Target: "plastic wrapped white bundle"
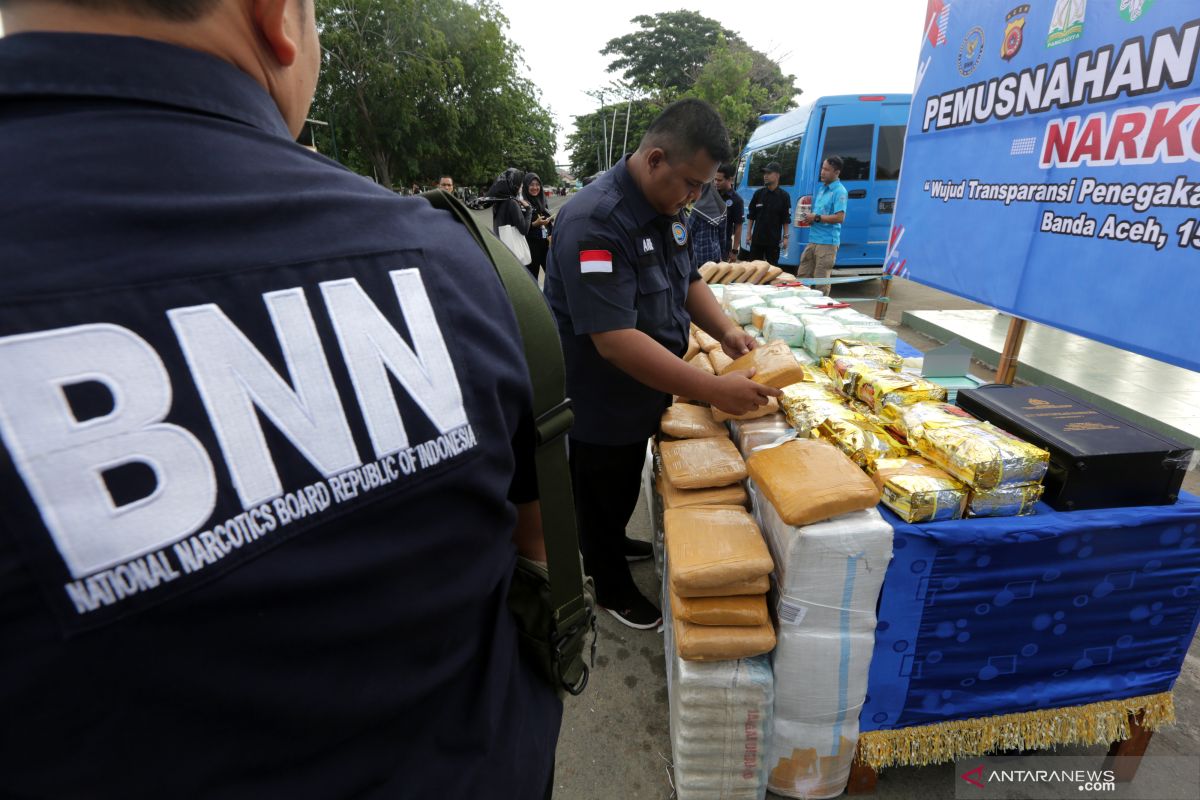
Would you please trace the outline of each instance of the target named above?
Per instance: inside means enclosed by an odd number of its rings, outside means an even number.
[[[781,438],[795,432],[781,413],[753,420],[731,422],[732,432],[732,439],[745,459],[755,448],[775,442]]]
[[[828,319],[810,322],[805,319],[805,349],[815,356],[821,358],[829,356],[832,348],[833,342],[840,338],[846,338],[850,335],[845,327],[836,320]]]
[[[847,783],[858,740],[858,714],[856,709],[851,717],[838,726],[827,723],[815,724],[786,720],[776,720],[775,729],[768,750],[769,788],[772,793],[788,797],[819,799],[836,797],[841,794]]]
[[[735,299],[728,302],[727,307],[731,316],[736,320],[739,325],[748,325],[752,320],[752,310],[757,306],[761,305],[761,300],[755,293],[751,295]]]
[[[794,316],[785,312],[776,311],[766,316],[762,334],[768,341],[781,340],[790,346],[802,346],[805,336],[805,328],[802,322]]]
[[[797,292],[795,287],[767,287],[771,290],[765,294],[769,302],[782,300],[786,298],[797,296]]]
[[[762,331],[758,328],[751,324],[743,326],[743,331],[752,337],[756,338],[762,335]]]
[[[766,747],[770,737],[774,690],[773,674],[766,656],[723,662],[694,662],[681,660],[676,654],[673,638],[673,626],[669,603],[664,605],[664,626],[675,784],[678,800],[762,800],[766,790]]]
[[[756,498],[754,506],[758,511],[758,519],[775,564],[776,581],[784,598],[814,606],[801,614],[811,613],[812,617],[794,622],[807,626],[841,626],[849,621],[838,619],[837,611],[844,607],[851,609],[851,616],[868,615],[865,619],[855,620],[855,631],[872,634],[875,622],[874,615],[885,572],[892,558],[893,530],[874,507],[802,527],[792,527],[783,522],[771,504]],[[758,496],[759,490],[755,486],[751,493]],[[820,608],[833,610],[821,613]]]
[[[801,347],[792,347],[791,350],[798,363],[807,366],[811,366],[817,363],[817,359]]]
[[[723,284],[710,284],[709,287],[718,303],[723,303],[724,295],[726,288]]]
[[[776,682],[775,713],[777,717],[810,721],[835,718],[865,702],[869,668],[874,648],[874,633],[817,632],[804,624],[792,625],[781,620],[778,627],[776,647],[771,656]]]
[[[894,349],[898,338],[896,331],[884,325],[871,321],[872,322],[847,326],[853,338],[874,345]]]
[[[814,287],[806,286],[800,286],[795,289],[797,296],[806,297],[819,297],[824,298],[825,296],[821,290]]]

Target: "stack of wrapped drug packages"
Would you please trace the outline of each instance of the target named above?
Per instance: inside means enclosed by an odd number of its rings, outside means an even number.
[[[909,459],[907,464],[878,461],[876,479],[881,482],[886,500],[889,488],[919,481],[925,488],[925,506],[931,511],[936,504],[935,486],[926,479],[932,469],[946,472],[956,484],[955,490],[963,495],[967,514],[972,517],[1028,515],[1032,513],[1044,490],[1042,483],[1049,465],[1049,453],[987,422],[980,421],[956,406],[938,402],[923,402],[912,405],[885,408],[884,416],[890,429],[907,440],[908,445],[922,457]],[[943,479],[940,483],[939,497],[949,498],[948,486]]]
[[[664,512],[669,509],[708,506],[748,506],[748,498],[737,465],[712,465],[720,471],[705,476],[676,474],[682,486],[673,483],[663,465],[661,446],[673,441],[717,439],[728,440],[726,427],[714,420],[712,411],[708,407],[676,401],[661,417],[659,440],[651,444],[650,455],[643,470],[643,489],[649,505],[652,521],[654,552],[658,574],[661,579],[664,562]],[[721,453],[710,444],[698,445],[707,456]],[[683,452],[686,457],[690,451],[685,448]]]
[[[768,284],[777,280],[790,280],[791,276],[785,275],[783,270],[763,260],[745,262],[707,262],[699,268],[699,275],[709,284]]]
[[[676,789],[680,800],[692,798],[763,798],[765,791],[764,744],[769,735],[774,681],[765,656],[776,644],[765,598],[773,563],[757,523],[741,504],[669,506],[664,513],[666,568],[664,607]],[[745,477],[745,464],[728,436],[660,442],[662,474],[669,491],[698,491]]]
[[[751,500],[775,562],[777,645],[772,657],[775,679],[774,728],[768,749],[768,789],[779,795],[803,798],[832,798],[844,791],[857,747],[859,710],[865,701],[867,677],[874,644],[875,610],[885,571],[892,554],[892,530],[874,507],[880,496],[873,483],[844,453],[826,441],[799,438],[758,448],[746,461],[751,479]]]

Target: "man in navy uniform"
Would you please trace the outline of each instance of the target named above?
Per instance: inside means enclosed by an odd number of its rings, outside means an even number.
[[[312,100],[320,57],[312,0],[1,0],[6,37],[0,40],[0,225],[0,564],[0,794],[25,797],[390,798],[547,797],[562,706],[549,687],[518,658],[515,625],[505,602],[517,552],[544,557],[532,464],[531,391],[512,309],[488,260],[458,223],[420,198],[403,199],[294,143]]]
[[[649,545],[626,538],[624,530],[636,505],[647,442],[674,394],[704,401],[738,415],[765,403],[779,391],[753,382],[745,370],[716,378],[684,362],[691,321],[722,342],[725,353],[737,358],[755,345],[752,338],[726,316],[691,263],[687,231],[681,212],[714,177],[720,162],[731,156],[727,134],[718,114],[702,100],[684,100],[668,106],[650,126],[637,149],[583,190],[559,213],[544,288],[558,323],[567,365],[567,392],[574,402],[576,417],[570,440],[571,467],[585,568],[595,581],[598,603],[625,625],[643,630],[658,626],[660,611],[636,589],[626,560],[650,557]]]

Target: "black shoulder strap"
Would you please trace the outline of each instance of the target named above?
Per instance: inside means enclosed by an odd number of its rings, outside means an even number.
[[[566,630],[589,614],[583,594],[583,578],[579,555],[576,522],[566,451],[566,434],[573,422],[570,400],[565,397],[565,369],[559,336],[547,303],[528,271],[493,234],[481,232],[466,207],[451,195],[440,189],[422,194],[436,208],[450,212],[464,226],[492,261],[514,309],[522,338],[527,366],[533,389],[533,405],[537,436],[536,469],[550,583],[550,596],[559,630]]]

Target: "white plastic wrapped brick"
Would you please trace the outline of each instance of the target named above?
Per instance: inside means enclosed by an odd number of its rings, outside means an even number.
[[[813,722],[836,719],[865,702],[869,668],[874,646],[874,633],[856,633],[842,632],[837,629],[822,631],[803,620],[794,625],[781,621],[777,630],[777,645],[771,657],[778,688],[774,711],[779,718]]]
[[[805,317],[805,339],[804,348],[813,355],[819,358],[823,358],[830,355],[833,343],[838,339],[849,338],[849,333],[846,327],[836,319],[810,320]]]
[[[665,603],[664,608],[664,630],[676,795],[679,800],[763,800],[766,790],[766,749],[770,736],[773,701],[773,676],[767,656],[720,662],[695,662],[680,660],[675,651],[670,604]]]
[[[782,311],[775,311],[768,314],[765,318],[762,334],[768,341],[781,340],[787,343],[789,347],[802,345],[805,338],[805,328],[803,324],[797,317]]]
[[[857,708],[852,716],[839,725],[832,725],[827,722],[816,724],[787,720],[778,720],[768,749],[769,779],[768,785],[771,792],[782,796],[817,800],[836,797],[841,794],[847,783],[859,736]]]
[[[770,503],[756,498],[755,507],[759,516],[759,522],[775,562],[775,574],[780,591],[785,595],[834,608],[846,607],[858,612],[874,613],[886,569],[892,557],[893,530],[874,507],[802,527],[791,527],[782,521]]]

